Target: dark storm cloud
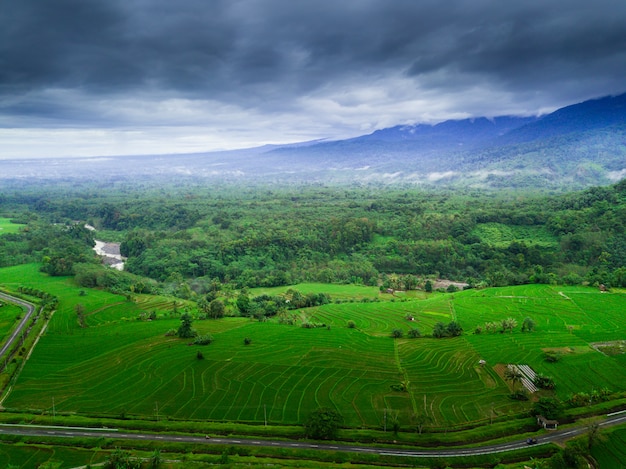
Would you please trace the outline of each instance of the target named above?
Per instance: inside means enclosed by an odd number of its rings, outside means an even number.
[[[5,0],[0,6],[0,119],[0,127],[31,117],[39,122],[68,121],[125,121],[113,108],[117,100],[139,99],[146,103],[174,99],[216,103],[266,115],[302,110],[302,101],[337,103],[340,108],[380,104],[379,115],[410,99],[420,103],[424,115],[498,113],[494,102],[507,95],[507,111],[529,113],[611,93],[623,92],[626,88],[626,2],[610,0],[528,0],[513,2],[498,0],[178,0]],[[387,120],[412,116],[390,113]],[[105,99],[113,103],[109,113]]]
[[[278,83],[285,79],[295,79],[295,87],[310,88],[350,73],[382,73],[388,68],[405,68],[409,74],[422,74],[445,68],[487,75],[508,82],[522,82],[539,68],[554,66],[550,75],[557,79],[559,64],[568,71],[620,57],[626,49],[626,2],[528,1],[520,2],[482,1],[370,1],[366,0],[320,1],[266,0],[225,1],[57,0],[50,2],[35,0],[13,0],[4,3],[1,24],[1,84],[23,89],[40,86],[79,87],[108,90],[149,85],[185,92],[199,90],[209,92],[231,90],[234,85]],[[624,64],[610,61],[616,72],[624,72]],[[601,71],[612,71],[603,65]]]

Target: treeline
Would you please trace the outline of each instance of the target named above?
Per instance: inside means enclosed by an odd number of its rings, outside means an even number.
[[[154,288],[155,283],[85,269],[94,259],[89,250],[93,242],[92,233],[82,227],[84,221],[96,227],[107,240],[120,241],[128,272],[172,287],[181,297],[207,279],[231,285],[235,288],[280,286],[304,282],[379,284],[382,276],[396,274],[394,289],[416,288],[419,278],[438,276],[477,285],[496,286],[530,283],[604,284],[609,286],[626,286],[626,181],[619,184],[561,196],[531,196],[523,193],[429,192],[408,188],[302,186],[298,187],[248,187],[223,185],[211,187],[119,188],[88,193],[55,193],[53,189],[35,189],[4,196],[3,200],[12,207],[21,207],[21,219],[30,220],[21,234],[0,236],[0,258],[3,266],[35,261],[42,262],[43,270],[53,275],[77,274],[82,284],[109,287],[114,284],[144,292]],[[488,238],[484,228],[494,225],[526,236],[500,241]]]

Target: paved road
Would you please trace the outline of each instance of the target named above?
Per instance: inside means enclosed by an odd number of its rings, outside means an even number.
[[[25,328],[26,324],[34,312],[35,308],[32,304],[17,298],[7,295],[3,293],[0,293],[0,299],[25,307],[27,310],[27,312],[22,319],[18,326],[13,332],[11,336],[0,350],[0,361],[4,355],[10,348],[18,338],[24,328]]]
[[[421,450],[398,449],[369,446],[359,446],[340,444],[319,444],[311,442],[295,441],[276,441],[259,439],[227,438],[215,438],[207,439],[203,437],[166,434],[127,433],[111,429],[102,429],[50,426],[13,425],[3,424],[0,428],[0,434],[51,437],[82,438],[86,437],[134,440],[234,445],[304,449],[325,450],[409,457],[458,457],[499,453],[527,447],[525,440],[481,447],[458,449],[443,449]],[[587,429],[586,425],[548,433],[539,436],[537,445],[548,444],[555,441],[561,441],[585,433]],[[603,428],[626,423],[626,412],[621,412],[617,414],[611,414],[598,424]]]

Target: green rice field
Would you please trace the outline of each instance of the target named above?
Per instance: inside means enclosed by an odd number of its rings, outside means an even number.
[[[17,224],[11,222],[11,219],[7,218],[0,217],[0,235],[10,233],[17,233],[25,225]]]
[[[209,333],[215,338],[211,346],[189,346],[189,341],[166,335],[167,330],[176,329],[181,322],[172,309],[183,310],[191,305],[164,297],[137,296],[134,301],[97,290],[87,290],[83,296],[70,278],[50,278],[39,273],[36,265],[0,269],[0,286],[9,289],[27,284],[60,296],[60,306],[3,405],[8,408],[50,411],[54,397],[56,411],[104,415],[207,419],[284,424],[301,424],[310,411],[320,406],[336,407],[351,427],[381,427],[386,416],[408,426],[415,414],[427,414],[432,425],[446,428],[468,423],[489,421],[490,416],[516,415],[532,404],[509,400],[510,386],[497,373],[498,365],[510,363],[527,364],[536,371],[554,377],[557,396],[564,400],[571,393],[605,387],[616,393],[626,391],[626,360],[621,356],[606,356],[592,347],[593,343],[625,339],[626,327],[622,314],[626,307],[626,294],[602,293],[593,288],[532,285],[466,291],[401,301],[367,301],[333,303],[296,312],[298,318],[325,326],[309,329],[272,320],[264,322],[231,316],[220,320],[196,320],[193,324],[200,334]],[[417,327],[423,335],[430,335],[436,322],[458,321],[466,331],[461,337],[442,339],[426,337],[411,339],[405,333]],[[300,292],[321,291],[343,298],[366,298],[377,293],[358,287],[311,284]],[[477,325],[513,317],[520,324],[513,332],[472,334]],[[560,350],[563,358],[555,364],[543,361],[545,350]],[[519,330],[525,317],[534,318],[536,331],[524,334]],[[74,308],[80,303],[85,308],[85,328],[80,325]],[[157,320],[139,320],[140,314],[156,310]],[[404,338],[391,339],[393,329],[404,330]],[[347,328],[348,321],[354,321],[355,328]],[[281,290],[263,290],[275,295]],[[205,359],[196,358],[200,350]]]
[[[59,446],[55,447],[46,445],[18,444],[0,444],[0,467],[7,468],[11,467],[28,469],[28,468],[51,467],[61,469],[71,468],[84,466],[88,464],[99,463],[106,459],[106,453],[89,449],[67,448],[63,446]]]
[[[608,434],[602,436],[600,443],[595,446],[592,450],[592,455],[600,468],[617,468],[624,467],[624,461],[626,461],[626,428],[621,428],[609,432]]]

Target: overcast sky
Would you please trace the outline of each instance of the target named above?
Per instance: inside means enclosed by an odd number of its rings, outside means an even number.
[[[110,0],[3,0],[0,4],[0,158],[176,153],[250,147],[264,144],[351,137],[398,124],[436,122],[447,119],[512,114],[524,115],[544,113],[585,99],[626,92],[626,0]]]

